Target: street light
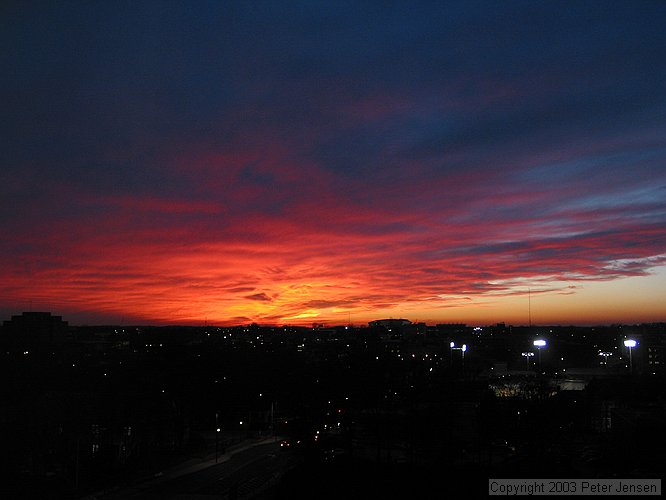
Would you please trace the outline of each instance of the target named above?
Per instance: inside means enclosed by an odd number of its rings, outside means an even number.
[[[528,369],[529,371],[529,364],[530,358],[534,356],[534,353],[532,352],[522,352],[522,356],[526,358],[527,371]]]
[[[221,427],[218,427],[219,423],[218,424],[219,418],[219,412],[216,412],[215,415],[216,432],[215,433],[215,460],[216,464],[218,462],[219,440],[219,435],[221,431]]]
[[[599,351],[599,356],[605,357],[604,358],[603,364],[606,365],[607,365],[607,358],[610,356],[612,356],[612,352],[604,351]]]
[[[629,350],[630,371],[630,375],[631,374],[633,373],[632,360],[632,350],[635,346],[636,348],[637,343],[634,339],[629,339],[624,341],[624,346],[628,348]]]
[[[540,371],[541,373],[541,348],[548,346],[546,340],[541,339],[537,339],[533,341],[533,345],[537,348],[538,356],[539,373]]]
[[[463,343],[461,347],[455,347],[455,343],[451,341],[450,345],[451,363],[452,366],[452,359],[453,353],[452,355],[453,350],[457,350],[461,351],[462,359],[462,367],[464,370],[464,361],[465,353],[467,350],[467,345]]]

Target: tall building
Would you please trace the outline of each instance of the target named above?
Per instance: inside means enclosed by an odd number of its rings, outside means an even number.
[[[655,372],[660,372],[666,369],[666,345],[651,345],[647,347],[648,355],[648,367],[650,371]]]
[[[20,315],[12,316],[11,320],[3,321],[2,343],[8,347],[28,349],[46,349],[61,344],[66,340],[69,329],[68,322],[62,320],[62,316],[54,316],[48,312],[24,312]]]

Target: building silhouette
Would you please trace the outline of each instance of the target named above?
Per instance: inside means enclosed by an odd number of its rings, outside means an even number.
[[[5,346],[10,348],[33,349],[47,349],[55,346],[60,345],[66,341],[69,330],[68,322],[62,320],[62,316],[55,316],[48,312],[24,312],[20,315],[15,315],[9,320],[3,322],[2,342]]]

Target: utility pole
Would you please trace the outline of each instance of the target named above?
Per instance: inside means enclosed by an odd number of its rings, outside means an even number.
[[[78,491],[79,487],[79,481],[80,459],[80,436],[77,436],[76,447],[75,470],[75,491]]]
[[[271,430],[273,434],[274,440],[276,440],[275,424],[274,415],[274,407],[275,403],[271,401],[270,416],[271,426]]]
[[[215,416],[215,463],[218,463],[219,441],[219,436],[220,430],[218,420],[219,422],[219,412],[216,411]]]

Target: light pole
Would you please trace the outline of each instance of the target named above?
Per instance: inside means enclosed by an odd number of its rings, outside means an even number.
[[[533,341],[533,345],[537,348],[538,356],[538,362],[539,372],[541,372],[541,348],[548,346],[546,340],[540,339],[538,339]]]
[[[632,359],[632,350],[635,346],[636,348],[637,343],[635,340],[629,339],[624,341],[624,346],[628,348],[629,350],[629,360],[630,374],[633,374]]]
[[[599,356],[605,357],[604,358],[603,364],[606,365],[607,365],[607,360],[609,356],[612,356],[612,352],[604,351],[599,351]]]
[[[452,367],[453,363],[453,350],[455,347],[455,342],[451,341],[450,344],[450,367]]]
[[[216,427],[215,434],[215,461],[217,464],[218,460],[219,440],[219,435],[221,431],[220,427],[218,425],[219,416],[219,412],[215,412],[215,423]]]
[[[453,350],[457,350],[461,351],[462,361],[462,368],[464,371],[464,363],[465,353],[467,350],[467,345],[463,343],[461,347],[455,347],[455,343],[451,341],[450,345],[451,361],[451,366],[453,357],[452,359],[453,353],[452,355]]]
[[[529,372],[529,366],[530,358],[534,356],[534,353],[530,351],[526,352],[524,352],[523,351],[522,356],[526,358],[526,367]]]

